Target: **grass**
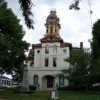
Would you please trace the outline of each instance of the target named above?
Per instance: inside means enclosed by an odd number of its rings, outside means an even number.
[[[9,100],[50,100],[50,92],[37,92],[33,93],[35,92],[29,94],[25,93],[15,93],[11,90],[3,90],[5,91],[0,91],[0,99]]]
[[[45,92],[41,91],[38,91],[34,93],[28,94],[23,94],[25,93],[21,94],[18,93],[18,94],[12,92],[12,90],[7,90],[3,91],[0,91],[0,99],[11,100],[51,100],[51,93],[50,91],[46,92],[48,91]],[[59,99],[57,100],[100,100],[100,92],[88,92],[88,93],[80,91],[59,91],[58,93]]]
[[[60,92],[59,93],[59,100],[100,100],[100,93],[92,92],[88,92],[88,93],[80,91],[62,91]]]

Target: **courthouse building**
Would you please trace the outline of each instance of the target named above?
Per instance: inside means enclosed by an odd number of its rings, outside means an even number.
[[[64,41],[60,36],[60,32],[61,26],[59,22],[60,20],[57,15],[55,10],[51,10],[49,15],[48,15],[46,19],[45,26],[46,33],[42,34],[45,35],[40,39],[40,43],[36,44],[32,44],[32,47],[29,52],[27,60],[28,72],[28,79],[29,85],[32,85],[39,86],[40,89],[49,89],[56,85],[59,87],[68,86],[69,83],[67,79],[63,79],[65,78],[62,76],[57,77],[56,78],[57,74],[61,73],[61,70],[66,69],[70,67],[70,65],[69,63],[64,61],[64,59],[69,58],[71,54],[71,50],[76,49],[78,48],[72,47],[72,43],[64,42]],[[81,41],[80,43],[80,47],[77,49],[83,48],[82,47],[83,45]]]

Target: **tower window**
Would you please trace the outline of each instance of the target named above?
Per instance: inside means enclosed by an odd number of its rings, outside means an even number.
[[[57,45],[54,45],[53,48],[53,53],[57,53]]]
[[[48,67],[49,63],[49,59],[47,58],[45,58],[45,67]]]
[[[45,53],[48,54],[49,52],[49,45],[46,45],[45,48]]]
[[[53,26],[51,26],[50,29],[50,34],[54,33],[53,32]]]
[[[55,29],[55,32],[57,32],[57,29]]]
[[[46,31],[48,34],[48,29]]]
[[[57,65],[57,58],[53,58],[53,67],[56,67]]]

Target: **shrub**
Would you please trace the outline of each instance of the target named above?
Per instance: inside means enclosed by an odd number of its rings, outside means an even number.
[[[58,90],[73,90],[78,91],[87,89],[85,88],[87,87],[80,85],[70,85],[72,86],[60,87],[59,86]]]
[[[36,86],[29,85],[29,90],[36,90]]]
[[[34,91],[23,91],[19,90],[17,91],[13,91],[13,93],[24,94],[32,94],[36,92]]]

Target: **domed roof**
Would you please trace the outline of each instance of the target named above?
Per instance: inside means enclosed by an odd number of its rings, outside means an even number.
[[[56,14],[56,11],[55,10],[51,10],[49,15],[46,20],[47,23],[50,19],[55,21],[59,21],[59,19]]]

